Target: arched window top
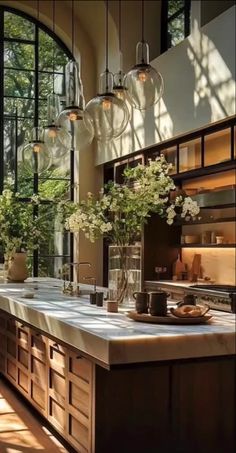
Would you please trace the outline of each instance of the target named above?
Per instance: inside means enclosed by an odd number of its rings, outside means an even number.
[[[32,259],[32,268],[35,276],[40,275],[57,276],[58,270],[64,263],[73,261],[73,241],[68,233],[59,235],[55,225],[52,198],[65,199],[72,197],[73,177],[73,152],[69,150],[63,159],[57,158],[53,159],[50,167],[42,173],[34,173],[25,166],[22,157],[22,149],[26,139],[26,134],[31,131],[34,126],[44,126],[47,121],[47,98],[53,91],[62,96],[62,103],[64,92],[64,68],[67,62],[72,59],[72,55],[58,37],[54,35],[47,27],[28,15],[11,8],[0,6],[0,193],[5,188],[12,188],[20,194],[21,202],[28,202],[29,197],[36,193],[43,199],[44,204],[38,208],[38,215],[47,218],[48,226],[48,236],[39,239],[39,250],[34,252]]]

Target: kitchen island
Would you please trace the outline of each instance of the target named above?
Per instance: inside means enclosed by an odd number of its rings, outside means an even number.
[[[208,452],[234,452],[235,392],[235,319],[233,314],[214,312],[210,323],[199,325],[160,325],[137,323],[127,318],[124,312],[107,313],[106,308],[90,305],[88,296],[72,297],[62,294],[60,280],[35,279],[35,281],[23,285],[11,284],[0,285],[0,368],[2,373],[78,452],[111,453],[121,452],[130,453]],[[27,299],[22,297],[22,287],[35,286],[35,298]]]

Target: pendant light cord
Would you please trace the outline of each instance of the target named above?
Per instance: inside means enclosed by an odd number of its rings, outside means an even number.
[[[144,0],[142,0],[141,4],[142,2],[142,41],[144,44]]]
[[[108,0],[106,0],[106,29],[105,46],[105,58],[106,70],[105,68],[106,76],[106,91],[107,91],[109,87],[108,86],[108,75],[109,71],[108,64]]]
[[[122,49],[121,40],[121,0],[119,0],[119,49],[120,53]]]
[[[52,29],[53,33],[53,94],[55,94],[55,42],[54,38],[55,30],[55,0],[53,0],[53,8],[52,15],[53,25]]]
[[[71,24],[72,36],[72,55],[74,58],[74,0],[72,0],[72,20]]]

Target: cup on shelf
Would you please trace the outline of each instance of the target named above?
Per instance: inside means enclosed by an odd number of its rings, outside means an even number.
[[[224,242],[224,236],[216,236],[216,244],[223,244]]]
[[[134,291],[133,296],[135,300],[135,306],[137,313],[141,314],[142,313],[148,313],[149,298],[149,294],[146,292],[135,292]]]

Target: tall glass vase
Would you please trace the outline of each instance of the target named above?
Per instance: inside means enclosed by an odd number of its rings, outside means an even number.
[[[109,248],[109,271],[108,276],[109,298],[112,300],[117,300],[119,305],[126,306],[134,306],[133,292],[141,291],[141,246],[137,245],[120,246],[110,245]]]

